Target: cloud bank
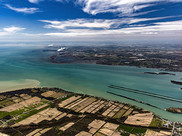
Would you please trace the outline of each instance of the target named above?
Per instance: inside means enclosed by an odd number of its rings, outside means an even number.
[[[175,21],[161,22],[151,23],[153,24],[147,25],[146,26],[145,21],[149,21],[154,20],[158,21],[158,20],[167,18],[171,18],[174,16],[170,16],[168,17],[148,18],[134,18],[114,19],[80,19],[61,21],[41,20],[39,21],[46,23],[45,28],[54,29],[58,30],[58,32],[51,33],[47,33],[44,35],[63,36],[72,36],[93,35],[105,35],[126,34],[134,34],[132,33],[139,34],[157,34],[163,32],[178,32],[182,31],[182,20]],[[144,22],[143,24],[140,22]]]
[[[83,11],[89,14],[95,15],[99,13],[105,13],[109,12],[114,13],[125,15],[129,15],[136,11],[155,5],[156,3],[169,2],[182,2],[182,0],[77,0],[77,2],[76,3],[82,6]]]
[[[6,27],[1,30],[0,32],[0,36],[8,35],[18,33],[16,32],[21,31],[25,29],[25,28],[13,26],[9,26],[11,27]]]

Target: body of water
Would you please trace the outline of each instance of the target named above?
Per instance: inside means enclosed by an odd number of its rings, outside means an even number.
[[[180,80],[182,77],[182,73],[176,72],[171,72],[176,74],[175,76],[171,75],[155,75],[143,74],[143,72],[150,71],[156,72],[160,70],[154,69],[142,68],[123,66],[108,66],[92,64],[55,64],[48,62],[49,58],[52,53],[43,52],[42,49],[36,49],[25,47],[27,48],[19,47],[7,47],[3,46],[5,47],[0,47],[0,91],[6,90],[6,84],[8,88],[13,88],[13,85],[17,85],[21,88],[21,83],[26,85],[39,83],[40,82],[39,86],[46,87],[58,87],[70,91],[83,93],[98,96],[103,97],[108,99],[121,101],[127,103],[133,104],[146,109],[152,111],[156,114],[164,118],[176,121],[182,121],[182,115],[170,113],[164,110],[160,110],[170,107],[182,107],[182,103],[170,101],[141,94],[137,94],[132,92],[128,92],[109,88],[108,86],[112,84],[130,88],[144,91],[157,94],[162,95],[173,97],[177,99],[182,99],[182,93],[181,86],[177,85],[171,83],[170,80]],[[109,94],[106,91],[112,92],[136,99],[153,105],[159,107],[160,109],[155,108],[139,103],[123,98]],[[32,81],[33,83],[28,83]]]

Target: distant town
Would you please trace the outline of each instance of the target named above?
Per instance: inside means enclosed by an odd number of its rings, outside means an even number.
[[[152,46],[93,46],[83,46],[61,47],[57,50],[55,46],[50,46],[43,51],[52,51],[59,52],[57,53],[51,57],[51,62],[56,63],[93,63],[107,65],[118,65],[135,66],[139,67],[156,68],[167,71],[176,71],[181,72],[182,70],[182,49],[181,47],[176,45],[172,46],[156,46],[150,45]]]

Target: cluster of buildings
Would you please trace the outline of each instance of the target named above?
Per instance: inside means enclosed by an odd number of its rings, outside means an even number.
[[[81,46],[77,47],[73,46],[74,47],[70,47],[63,50],[58,54],[51,58],[52,63],[53,62],[60,63],[66,63],[64,62],[70,63],[75,62],[103,64],[106,65],[122,65],[135,66],[142,67],[155,68],[159,68],[164,70],[175,71],[182,71],[182,61],[180,58],[182,57],[182,53],[181,48],[177,47],[172,47],[166,46],[162,47],[156,46],[152,47],[146,46],[105,46],[100,47],[98,46],[92,47],[88,46]]]

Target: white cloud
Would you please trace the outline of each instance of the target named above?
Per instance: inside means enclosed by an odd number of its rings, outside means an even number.
[[[180,31],[178,32],[182,31],[182,20],[178,21],[174,21],[166,22],[155,23],[154,25],[150,26],[142,26],[136,27],[124,28],[119,30],[120,32],[128,34],[133,33],[149,34],[156,34],[160,32],[166,32],[173,31],[171,32]]]
[[[14,33],[18,31],[24,30],[25,28],[18,27],[12,26],[10,27],[3,28],[4,31],[10,33]]]
[[[38,8],[29,8],[23,7],[25,8],[20,8],[12,7],[12,6],[8,4],[4,5],[8,8],[17,12],[19,12],[27,14],[33,14],[37,12],[39,12]]]
[[[39,0],[27,0],[31,3],[39,3],[41,1]]]
[[[77,4],[79,4],[83,7],[83,11],[90,14],[94,15],[100,13],[112,12],[113,13],[121,13],[125,15],[129,15],[135,11],[144,8],[148,7],[153,5],[153,3],[158,2],[182,2],[182,0],[77,0]]]
[[[0,36],[13,34],[18,32],[19,31],[26,29],[24,28],[12,26],[11,27],[7,27],[3,28],[0,32]]]
[[[178,16],[169,16],[165,17],[149,18],[131,18],[113,19],[77,19],[69,20],[59,21],[45,20],[41,20],[39,21],[47,23],[47,25],[45,25],[45,28],[52,28],[60,30],[78,29],[82,28],[82,30],[87,29],[101,29],[99,30],[108,29],[118,29],[119,26],[124,25],[131,25],[136,23],[148,21],[161,20],[161,19],[177,17]]]
[[[8,35],[7,34],[7,32],[1,32],[0,30],[0,36]]]
[[[130,17],[138,16],[143,15],[154,12],[161,10],[163,9],[158,9],[160,10],[154,10],[142,12],[136,13],[131,14]],[[121,17],[124,15],[120,14],[117,16]]]
[[[147,34],[154,35],[159,34],[163,32],[167,32],[171,33],[176,32],[181,32],[182,30],[182,20],[179,21],[175,21],[165,22],[154,23],[154,24],[150,26],[140,25],[136,25],[125,28],[112,29],[111,30],[109,26],[107,29],[99,29],[101,30],[95,29],[88,29],[90,28],[82,29],[67,29],[64,31],[63,32],[49,33],[44,34],[44,35],[55,36],[81,36],[90,35],[94,36],[103,35],[108,35],[133,34],[142,34],[149,35]],[[137,20],[132,21],[130,22],[137,22]]]
[[[133,6],[134,11],[137,11],[147,7],[153,6],[155,4],[146,4],[142,5],[137,5]]]
[[[123,23],[118,21],[121,21],[118,19],[109,20],[107,19],[77,19],[73,20],[59,21],[41,20],[39,20],[43,22],[50,23],[44,27],[49,28],[64,29],[71,28],[98,28],[107,29],[111,27],[111,25],[118,23]]]

